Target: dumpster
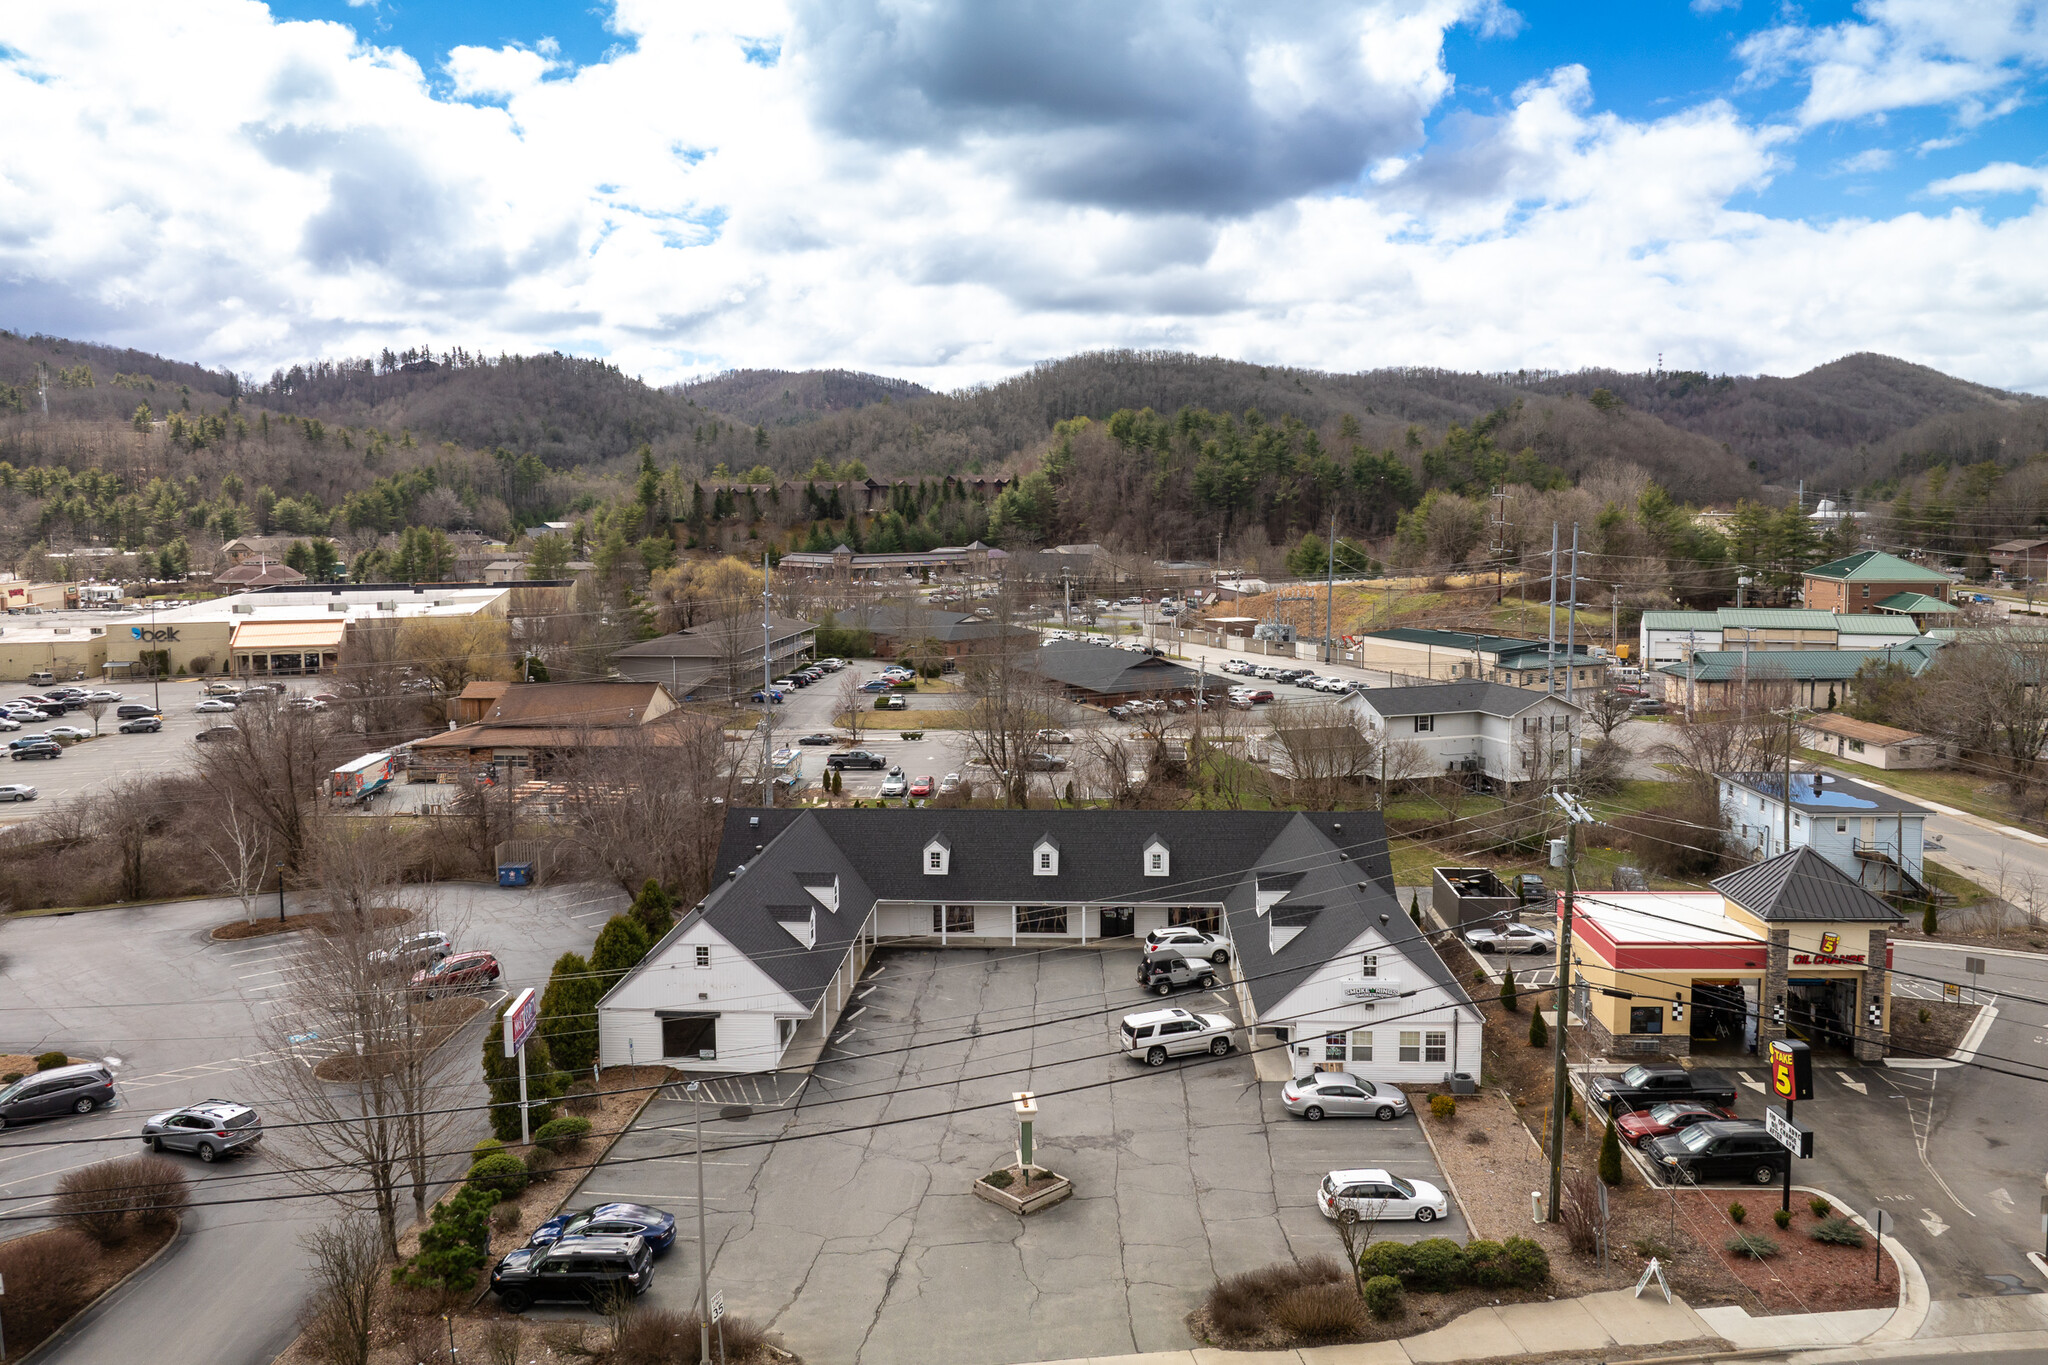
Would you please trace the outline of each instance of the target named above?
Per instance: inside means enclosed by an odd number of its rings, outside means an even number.
[[[497,869],[498,885],[502,887],[524,887],[533,885],[534,863],[530,862],[500,864]]]

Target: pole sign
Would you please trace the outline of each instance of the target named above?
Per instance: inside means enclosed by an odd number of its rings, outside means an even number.
[[[1810,1049],[1805,1042],[1794,1040],[1773,1040],[1770,1045],[1773,1093],[1788,1100],[1809,1100],[1814,1098]]]
[[[1814,1148],[1814,1133],[1809,1126],[1788,1116],[1778,1107],[1766,1107],[1764,1121],[1767,1132],[1797,1158],[1811,1158]]]
[[[504,1039],[505,1055],[510,1057],[515,1055],[536,1029],[538,998],[534,989],[529,987],[521,991],[504,1012]]]

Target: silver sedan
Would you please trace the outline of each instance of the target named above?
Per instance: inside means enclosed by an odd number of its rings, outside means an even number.
[[[1488,953],[1524,953],[1537,954],[1554,953],[1556,949],[1555,936],[1551,931],[1524,924],[1512,923],[1469,930],[1463,934],[1464,941],[1476,951]]]
[[[1314,1122],[1325,1117],[1371,1117],[1388,1122],[1408,1113],[1409,1104],[1404,1094],[1386,1083],[1375,1083],[1347,1072],[1325,1071],[1289,1080],[1280,1094],[1288,1112]]]

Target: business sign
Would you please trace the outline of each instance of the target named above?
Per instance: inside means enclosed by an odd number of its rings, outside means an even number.
[[[1825,955],[1834,955],[1839,945],[1839,936],[1837,932],[1830,931],[1821,936],[1819,951]]]
[[[1807,965],[1817,963],[1821,965],[1836,964],[1863,964],[1866,960],[1866,954],[1832,954],[1824,948],[1820,954],[1793,954],[1792,961],[1794,965]]]
[[[138,641],[157,643],[165,643],[178,642],[178,628],[172,627],[151,628],[139,626],[131,626],[131,636]]]
[[[532,1034],[537,1026],[538,998],[534,989],[529,987],[519,993],[503,1013],[505,1056],[513,1056]]]
[[[1765,1127],[1769,1134],[1796,1157],[1809,1158],[1813,1155],[1813,1131],[1808,1125],[1787,1117],[1780,1107],[1771,1106],[1766,1108],[1764,1116]]]
[[[1398,983],[1390,982],[1383,978],[1371,979],[1359,976],[1348,976],[1340,979],[1339,986],[1342,997],[1349,1000],[1378,1000],[1398,998],[1400,994]]]
[[[1810,1100],[1813,1096],[1811,1056],[1807,1043],[1795,1040],[1775,1040],[1770,1043],[1773,1094],[1792,1100]]]

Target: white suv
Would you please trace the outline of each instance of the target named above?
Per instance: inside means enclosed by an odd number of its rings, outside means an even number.
[[[1208,933],[1189,926],[1176,926],[1153,931],[1146,936],[1145,951],[1148,956],[1166,950],[1174,950],[1191,959],[1205,958],[1220,967],[1230,960],[1229,943],[1221,934]]]
[[[1196,1015],[1182,1009],[1174,1008],[1129,1015],[1123,1019],[1120,1030],[1121,1042],[1126,1055],[1155,1067],[1163,1065],[1170,1056],[1204,1052],[1223,1057],[1233,1049],[1236,1024],[1226,1016],[1215,1014]]]

